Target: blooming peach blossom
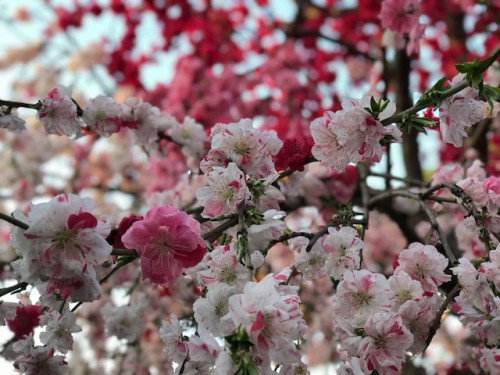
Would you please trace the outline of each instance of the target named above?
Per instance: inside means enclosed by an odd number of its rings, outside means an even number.
[[[174,284],[181,275],[183,268],[193,267],[201,261],[206,251],[205,245],[201,235],[200,223],[186,214],[171,206],[155,206],[146,213],[143,220],[134,222],[123,236],[122,241],[127,248],[136,250],[140,256],[143,278],[148,278],[153,282],[168,287]]]
[[[52,90],[42,102],[42,105],[38,113],[38,117],[43,123],[47,134],[68,135],[66,136],[80,135],[81,131],[81,126],[79,118],[77,116],[77,106],[72,100],[70,92],[66,87],[57,87]]]
[[[398,259],[398,265],[395,271],[396,275],[399,272],[405,272],[414,279],[420,281],[424,290],[432,293],[436,292],[438,286],[450,280],[451,276],[444,273],[444,271],[448,265],[448,259],[439,253],[433,245],[424,245],[420,243],[411,243],[409,248],[401,252]]]

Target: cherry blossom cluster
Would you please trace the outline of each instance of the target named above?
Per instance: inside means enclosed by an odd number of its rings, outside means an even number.
[[[188,118],[183,123],[162,114],[149,104],[128,98],[121,106],[108,97],[96,97],[82,113],[64,89],[56,88],[39,106],[39,114],[47,133],[76,136],[92,131],[103,137],[129,128],[134,142],[151,150],[170,150],[162,139],[176,144],[192,166],[197,160],[204,182],[193,197],[198,220],[172,205],[156,204],[142,216],[125,217],[111,234],[111,227],[93,214],[93,204],[90,199],[66,194],[15,212],[13,217],[19,224],[12,229],[12,245],[20,258],[11,264],[24,284],[35,284],[44,298],[58,297],[59,309],[44,308],[36,311],[20,353],[28,355],[29,361],[16,360],[15,366],[28,373],[43,361],[51,362],[63,374],[65,370],[64,354],[71,348],[74,333],[79,331],[67,302],[85,302],[97,300],[103,295],[101,284],[117,270],[136,259],[140,260],[142,278],[165,288],[173,288],[185,274],[201,289],[201,295],[192,305],[196,333],[185,338],[178,316],[172,315],[158,333],[167,347],[167,359],[176,362],[184,372],[209,371],[265,371],[277,365],[283,373],[303,369],[301,345],[307,328],[300,306],[298,287],[288,285],[295,271],[311,282],[328,276],[336,287],[331,306],[334,333],[338,339],[345,362],[341,371],[377,372],[383,374],[400,373],[407,353],[418,353],[427,347],[432,336],[431,328],[444,301],[438,288],[452,278],[443,272],[450,268],[449,261],[432,246],[416,242],[399,253],[391,277],[362,268],[362,251],[365,245],[353,220],[356,215],[347,205],[321,233],[295,233],[287,227],[281,205],[292,195],[292,176],[313,186],[305,166],[314,157],[324,166],[332,169],[335,189],[346,196],[338,202],[347,202],[355,191],[351,187],[358,181],[349,164],[381,161],[384,144],[401,141],[401,132],[389,122],[396,110],[393,103],[372,97],[344,101],[337,113],[329,112],[311,123],[312,141],[281,141],[276,132],[258,129],[247,119],[228,124],[216,124],[207,137],[200,125]],[[486,178],[486,173],[477,161],[465,172],[460,165],[448,165],[437,171],[432,181],[431,195],[435,202],[429,209],[434,216],[441,209],[463,215],[458,223],[474,233],[497,229],[497,177]],[[139,341],[146,330],[144,319],[146,302],[116,307],[111,302],[102,307],[105,333],[134,344]],[[268,252],[274,245],[289,238],[298,254],[292,267],[254,282],[256,271],[263,266]],[[41,334],[40,340],[60,352],[59,357],[32,345],[32,328],[47,325],[47,331]],[[15,305],[7,303],[2,309],[3,319],[14,322],[20,315]],[[450,118],[456,118],[453,111],[441,124],[458,128]],[[476,234],[475,257],[486,256],[487,252],[476,253],[481,240]],[[479,270],[494,270],[494,263],[484,262]],[[54,338],[49,333],[54,330],[65,331],[65,336]],[[443,101],[443,106],[459,98],[459,93]],[[490,318],[478,322],[478,327],[489,326]],[[461,294],[456,300],[459,306],[467,301]],[[464,323],[470,323],[467,314],[459,313]],[[460,258],[461,268],[467,266],[467,258]],[[475,98],[484,116],[484,102],[479,101]],[[306,191],[299,188],[298,193],[312,199]],[[482,219],[481,210],[488,212],[488,219]],[[473,332],[480,336],[485,331],[478,328]],[[458,267],[451,269],[463,279]],[[295,161],[285,162],[287,154]],[[280,181],[290,175],[289,183]],[[115,262],[112,272],[105,271]]]
[[[494,145],[498,143],[498,80],[492,67],[500,54],[494,14],[499,10],[498,2],[361,0],[350,8],[333,1],[300,1],[291,21],[275,15],[271,2],[261,0],[221,6],[212,1],[89,1],[54,7],[55,18],[42,44],[12,51],[0,59],[0,67],[37,58],[62,34],[72,41],[73,31],[104,14],[123,24],[124,34],[87,47],[68,62],[68,69],[110,74],[116,91],[100,83],[103,94],[86,100],[57,83],[62,77],[48,67],[36,73],[40,80],[19,86],[40,100],[34,104],[0,100],[0,150],[0,196],[11,193],[18,208],[10,215],[0,212],[0,275],[0,326],[13,335],[0,352],[20,374],[67,374],[73,366],[97,373],[109,373],[109,365],[80,358],[78,347],[86,347],[96,358],[113,360],[113,373],[212,374],[305,374],[312,366],[337,361],[340,374],[399,374],[416,355],[429,361],[428,352],[438,345],[450,316],[461,328],[452,371],[497,374],[500,370],[500,215],[500,182]],[[429,179],[411,167],[411,159],[419,159],[415,131],[439,131],[442,163]],[[179,50],[170,83],[144,84],[145,68],[158,62],[161,53]],[[72,175],[63,187],[48,184],[47,164],[56,154],[60,165],[74,158]],[[149,53],[140,42],[143,18],[163,26]],[[408,178],[393,176],[395,143],[403,144]],[[17,109],[37,111],[38,125]],[[479,32],[484,45],[481,51],[471,47]],[[350,92],[342,92],[338,78],[347,79]],[[441,63],[435,69],[426,60],[429,55]],[[10,212],[14,206],[0,202],[1,211]],[[412,106],[412,93],[422,93]],[[482,138],[491,148],[477,146]],[[31,15],[19,12],[19,21]]]

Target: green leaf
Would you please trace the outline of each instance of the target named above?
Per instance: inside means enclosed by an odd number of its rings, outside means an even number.
[[[465,74],[466,72],[467,74],[467,66],[466,68],[465,63],[460,63],[462,64],[457,64],[455,65],[457,70],[458,71]]]

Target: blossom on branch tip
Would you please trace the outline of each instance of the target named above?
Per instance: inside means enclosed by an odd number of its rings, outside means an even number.
[[[143,102],[134,98],[129,98],[122,104],[121,123],[122,126],[132,129],[132,132],[135,142],[139,145],[147,146],[152,144],[159,139],[158,132],[166,122],[162,120],[162,115],[157,107],[153,107],[148,103]]]
[[[478,99],[478,90],[470,87],[465,88],[465,89],[449,98],[445,99],[439,108],[439,116],[441,133],[444,142],[452,144],[456,147],[463,146],[463,139],[468,136],[465,129],[474,125],[486,116],[487,108],[486,103]],[[452,87],[465,79],[463,74],[457,74],[450,83]]]
[[[14,351],[18,353],[18,355],[14,363],[14,367],[26,375],[63,375],[68,374],[69,368],[63,356],[55,355],[53,348],[46,346],[34,346],[34,341],[32,336],[25,336],[27,337],[23,340],[16,342],[13,347]]]
[[[395,103],[390,103],[376,118],[364,108],[369,108],[373,98],[364,96],[361,100],[350,99],[342,101],[342,109],[336,112],[327,111],[323,116],[314,120],[311,124],[310,128],[314,143],[312,153],[315,158],[338,173],[342,173],[349,163],[365,162],[377,162],[381,160],[383,153],[382,140],[387,138],[389,142],[401,142],[401,132],[393,125],[383,126],[380,121],[390,117],[395,111]]]
[[[38,116],[45,128],[47,134],[53,134],[71,136],[79,136],[82,130],[80,121],[77,112],[77,106],[73,101],[71,97],[70,92],[66,87],[57,87],[52,90],[42,102],[42,105],[38,112]]]

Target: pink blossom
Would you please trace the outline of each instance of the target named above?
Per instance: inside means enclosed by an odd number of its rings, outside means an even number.
[[[500,349],[494,349],[482,348],[481,353],[480,363],[482,370],[486,373],[491,374],[495,374],[500,373]]]
[[[343,227],[339,230],[332,228],[327,229],[329,234],[323,239],[323,246],[324,250],[327,254],[326,267],[327,274],[337,280],[341,280],[345,271],[358,269],[360,265],[360,251],[363,247],[363,242],[354,228],[348,227]]]
[[[437,169],[432,178],[431,183],[433,185],[437,185],[444,182],[449,183],[455,183],[460,180],[463,179],[465,172],[463,168],[460,164],[444,164]]]
[[[494,211],[496,207],[497,211],[500,206],[500,178],[493,176],[491,176],[483,181],[483,185],[484,191],[488,198],[490,203],[489,207],[488,207],[490,211]]]
[[[300,357],[300,353],[291,340],[301,339],[306,327],[299,307],[300,299],[297,293],[297,288],[278,286],[271,273],[258,283],[250,281],[245,287],[243,294],[232,295],[229,299],[229,315],[236,326],[242,326],[247,332],[258,353],[264,358],[268,358],[280,364],[296,363]]]
[[[381,11],[379,16],[381,20],[381,24],[383,28],[388,28],[398,33],[409,33],[418,23],[418,19],[420,12],[420,0],[384,0],[382,3]]]
[[[470,296],[477,294],[481,289],[481,284],[486,284],[487,282],[485,274],[488,274],[488,267],[486,262],[481,265],[481,273],[476,269],[469,259],[463,257],[458,260],[458,265],[452,268],[453,274],[457,275],[460,284],[464,293]],[[488,291],[490,286],[487,286]],[[490,254],[494,252],[492,251]]]
[[[200,170],[205,173],[210,172],[215,167],[226,167],[229,162],[230,161],[228,157],[223,151],[210,149],[209,151],[201,161],[200,164]]]
[[[205,297],[197,299],[193,305],[193,310],[195,319],[199,327],[203,327],[210,331],[214,336],[222,337],[231,334],[235,327],[231,319],[224,319],[224,316],[229,312],[228,303],[228,298],[232,295],[239,293],[237,289],[221,283],[211,284]]]
[[[163,341],[167,359],[171,361],[181,362],[185,356],[187,352],[187,345],[183,341],[183,332],[177,317],[175,314],[171,314],[166,320],[162,321],[161,326],[159,331],[160,337]]]
[[[339,284],[333,302],[333,308],[336,316],[340,318],[348,320],[354,328],[359,328],[363,326],[370,315],[377,312],[388,312],[391,308],[390,298],[391,298],[390,286],[386,278],[380,274],[375,274],[365,270],[357,270],[353,271],[346,271],[343,276],[345,278]]]
[[[45,286],[51,290],[57,290],[59,286],[69,294],[76,289],[89,287],[94,288],[96,282],[94,267],[108,260],[112,249],[105,239],[109,233],[110,229],[104,222],[98,220],[91,212],[93,208],[93,203],[91,199],[87,198],[82,199],[72,194],[55,196],[49,202],[37,204],[31,204],[26,213],[15,211],[15,217],[27,223],[30,227],[25,231],[15,227],[12,231],[12,243],[17,252],[23,258],[15,263],[15,267],[20,273],[24,281],[43,284],[42,280],[49,283]],[[83,293],[91,299],[96,293]],[[100,288],[97,283],[97,295],[98,297]]]
[[[409,329],[412,334],[414,339],[412,345],[409,349],[414,354],[420,353],[426,346],[426,341],[428,337],[430,328],[432,326],[439,304],[439,299],[437,304],[433,304],[433,300],[424,299],[420,301],[411,300],[406,302],[400,307],[398,312],[401,316],[405,326]]]
[[[444,100],[439,109],[440,128],[444,142],[452,144],[456,147],[461,147],[463,143],[463,139],[468,136],[465,129],[474,125],[484,118],[486,113],[486,106],[485,102],[478,100],[478,93],[477,89],[468,87],[450,98]],[[463,74],[459,74],[452,79],[451,86],[458,84],[463,78]]]
[[[222,152],[227,159],[237,164],[239,168],[250,175],[257,177],[266,177],[275,172],[273,160],[273,156],[277,154],[283,145],[282,141],[278,138],[275,131],[261,131],[254,128],[250,119],[244,119],[237,123],[225,124],[217,124],[212,130],[212,137],[211,148],[209,155],[215,152]]]
[[[166,121],[162,121],[162,117],[158,108],[152,106],[148,103],[143,102],[133,98],[128,98],[122,105],[122,113],[121,118],[122,122],[122,126],[132,129],[132,133],[137,144],[142,145],[150,145],[158,139],[158,132]]]
[[[358,357],[348,357],[342,360],[346,362],[342,362],[338,370],[338,375],[362,375],[372,372],[368,368],[366,362],[362,359]]]
[[[26,130],[25,121],[17,115],[17,109],[12,109],[8,113],[8,108],[4,108],[0,107],[0,129],[2,128],[15,133],[18,134]]]
[[[458,246],[464,253],[465,257],[472,260],[475,259],[479,259],[487,255],[486,247],[479,237],[478,229],[473,218],[472,217],[464,219],[458,223],[455,228],[455,233],[457,240]]]
[[[50,314],[46,313],[42,319],[42,324],[47,325],[45,332],[40,333],[40,339],[42,343],[61,352],[61,353],[65,354],[73,348],[73,339],[72,334],[79,332],[83,329],[76,324],[76,317],[73,313],[69,311],[62,315],[57,311],[52,311]]]
[[[206,154],[205,144],[204,143],[206,138],[203,126],[190,117],[186,117],[181,125],[172,117],[172,127],[169,131],[169,134],[175,142],[181,146],[184,154],[188,157],[194,158],[199,162]]]
[[[420,41],[424,35],[426,27],[425,25],[419,23],[417,24],[411,28],[409,35],[409,41],[407,45],[407,49],[406,50],[408,55],[419,54],[420,52]]]
[[[314,280],[326,275],[326,269],[325,265],[327,260],[327,255],[323,247],[321,239],[315,243],[309,252],[305,251],[310,240],[298,238],[292,242],[293,246],[301,248],[300,253],[295,259],[295,266],[299,272],[301,272],[305,280]]]
[[[411,345],[413,341],[413,336],[403,324],[400,314],[390,313],[375,313],[369,318],[364,326],[364,330],[367,336],[362,341],[358,353],[359,357],[365,360],[367,366],[370,371],[377,371],[381,374],[400,374],[402,368],[405,362],[405,352]]]
[[[311,134],[314,140],[312,151],[313,156],[324,164],[339,173],[344,171],[349,162],[357,163],[361,161],[376,162],[380,161],[383,153],[381,142],[384,137],[389,136],[395,142],[401,142],[401,132],[393,125],[384,127],[380,121],[392,115],[395,110],[395,105],[391,103],[375,118],[363,108],[370,107],[370,97],[364,97],[360,100],[352,99],[342,101],[342,110],[335,112],[326,112],[322,118],[315,119],[311,124]]]
[[[282,219],[286,214],[283,212],[272,209],[263,213],[263,220],[258,224],[250,225],[247,230],[248,235],[249,249],[252,252],[259,252],[266,248],[271,240],[277,240],[283,233],[286,227],[286,225]]]
[[[236,212],[240,203],[250,198],[250,194],[246,182],[244,173],[238,167],[235,163],[229,163],[227,168],[214,167],[212,171],[208,173],[206,177],[208,186],[200,188],[197,193],[198,204],[204,208],[201,216],[212,218],[223,215],[231,214]]]
[[[400,272],[393,275],[389,278],[389,283],[394,296],[392,299],[393,301],[392,311],[398,312],[399,308],[406,302],[411,300],[418,301],[422,299],[424,292],[421,285],[419,281],[412,279],[409,275],[404,272]]]
[[[208,254],[209,258],[206,262],[207,269],[198,273],[201,283],[208,286],[213,283],[223,283],[242,291],[248,279],[248,270],[237,260],[236,253],[233,246],[217,246],[213,251]]]
[[[395,270],[396,273],[404,271],[414,279],[420,281],[424,290],[428,292],[434,293],[439,285],[450,280],[451,276],[444,273],[449,263],[447,259],[437,251],[435,247],[431,245],[424,245],[420,243],[411,243],[409,248],[401,252],[398,259],[398,266]]]
[[[32,336],[26,336],[26,338],[15,343],[13,347],[14,350],[18,355],[14,363],[14,367],[26,375],[63,375],[68,374],[69,368],[63,356],[58,355],[54,355],[54,350],[50,347],[34,346],[34,341]]]
[[[198,327],[196,334],[189,337],[188,350],[189,348],[189,357],[190,361],[198,362],[205,366],[213,366],[217,357],[219,353],[222,349],[218,342],[214,338],[209,331],[202,327]]]
[[[188,215],[171,206],[155,206],[147,212],[142,221],[136,221],[122,237],[122,241],[127,248],[136,250],[140,256],[143,278],[148,278],[153,282],[170,288],[181,275],[182,269],[192,267],[200,262],[206,251],[205,245],[201,235],[200,223]]]
[[[280,211],[280,203],[285,202],[285,197],[279,189],[272,185],[278,178],[280,176],[278,174],[274,174],[269,176],[264,180],[251,179],[248,183],[256,183],[257,187],[254,191],[253,198],[256,208],[260,212],[265,212],[269,210]],[[256,189],[258,192],[254,193]]]
[[[115,102],[112,98],[100,95],[88,101],[89,103],[83,112],[82,118],[89,128],[102,136],[108,136],[119,131],[121,122],[120,118],[122,114],[122,109],[121,105]]]
[[[310,128],[311,134],[314,141],[314,145],[311,152],[314,157],[325,165],[331,168],[338,173],[342,173],[350,161],[348,155],[339,142],[338,137],[334,130],[335,126],[334,119],[335,113],[328,111],[323,114],[323,116],[312,121]]]
[[[50,92],[47,97],[42,101],[42,105],[38,113],[38,117],[43,123],[47,134],[68,135],[66,136],[80,135],[81,131],[81,126],[77,114],[77,105],[72,101],[69,89],[62,87],[57,87]]]
[[[490,262],[483,262],[480,267],[479,270],[482,276],[486,277],[487,280],[491,282],[495,285],[496,289],[500,291],[500,244],[496,249],[489,252],[489,256]]]

